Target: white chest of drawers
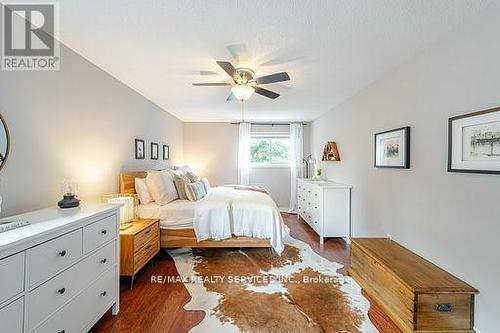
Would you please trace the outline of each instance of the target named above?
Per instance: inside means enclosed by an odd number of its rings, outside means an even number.
[[[30,225],[0,234],[0,332],[41,332],[60,333],[87,332],[111,306],[113,314],[118,314],[119,307],[119,206],[98,204],[69,209],[51,208],[0,220],[0,222],[15,220],[30,220]]]
[[[350,209],[351,203],[351,190],[352,186],[329,181],[314,181],[307,179],[298,179],[298,213],[320,237],[320,244],[323,244],[324,238],[331,237],[340,237],[345,238],[349,243],[351,230],[351,213]]]

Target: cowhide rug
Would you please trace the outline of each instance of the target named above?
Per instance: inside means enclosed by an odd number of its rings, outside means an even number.
[[[185,310],[203,310],[206,314],[200,324],[193,328],[191,332],[350,332],[378,332],[368,318],[369,302],[362,296],[360,287],[353,279],[336,272],[343,266],[318,255],[305,243],[287,236],[285,250],[281,257],[273,254],[270,249],[205,249],[201,250],[179,249],[168,251],[173,258],[181,278],[193,299],[185,306]]]

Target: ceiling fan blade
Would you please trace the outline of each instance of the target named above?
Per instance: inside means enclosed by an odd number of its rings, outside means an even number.
[[[290,79],[289,75],[285,72],[279,72],[281,73],[277,73],[257,78],[255,80],[257,84],[266,84],[290,80]]]
[[[227,97],[226,101],[231,101],[236,100],[236,98],[232,92],[231,92],[229,96]]]
[[[200,70],[199,73],[199,75],[204,76],[217,75],[217,72],[205,70]]]
[[[239,78],[239,76],[234,67],[230,62],[221,61],[217,61],[217,63],[233,80],[237,78]]]
[[[193,83],[193,86],[228,86],[232,85],[230,83],[226,83],[222,82],[223,83]]]
[[[272,99],[275,99],[281,95],[279,94],[274,92],[263,88],[258,87],[254,87],[255,91],[255,93],[259,94]]]

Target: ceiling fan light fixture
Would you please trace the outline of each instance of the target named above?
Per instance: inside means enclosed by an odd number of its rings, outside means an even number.
[[[251,96],[255,91],[254,87],[247,85],[238,84],[233,86],[232,86],[231,90],[233,94],[237,99],[241,101],[245,101],[251,97]]]

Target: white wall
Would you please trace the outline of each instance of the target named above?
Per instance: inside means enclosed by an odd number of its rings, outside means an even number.
[[[188,165],[197,173],[203,177],[207,177],[213,186],[229,184],[234,184],[238,182],[238,172],[237,168],[238,154],[238,126],[227,123],[194,123],[186,122],[184,125],[184,163]]]
[[[500,204],[500,176],[490,175],[447,173],[447,119],[452,116],[489,108],[500,104],[500,43],[498,38],[500,29],[500,6],[496,5],[474,23],[466,26],[433,46],[410,62],[404,65],[315,121],[312,127],[312,149],[319,158],[324,143],[331,138],[338,143],[342,159],[339,163],[324,164],[328,178],[353,185],[353,226],[355,236],[385,236],[390,233],[394,239],[478,288],[481,293],[477,299],[476,326],[481,332],[496,332],[500,326],[500,290],[497,285],[500,274]],[[411,170],[373,169],[373,136],[376,132],[411,125]]]
[[[291,180],[290,167],[252,167],[250,170],[250,181],[251,185],[260,185],[265,187],[269,191],[269,195],[273,198],[279,208],[288,212],[290,206]]]
[[[149,141],[170,144],[172,162],[182,160],[182,122],[61,44],[61,70],[56,72],[0,72],[0,109],[9,127],[12,145],[9,158],[0,173],[0,194],[4,197],[2,215],[6,216],[56,204],[59,199],[60,182],[67,176],[78,182],[80,196],[84,199],[93,199],[118,191],[118,177],[121,170],[140,170],[164,167],[165,163],[160,161],[154,162],[149,159]],[[134,160],[134,141],[136,137],[146,139],[147,160]]]
[[[203,122],[199,123],[193,122],[188,122],[184,124],[184,162],[192,167],[195,171],[208,178],[213,185],[233,184],[238,183],[238,125],[227,123]],[[288,208],[290,201],[290,169],[279,167],[260,167],[258,168],[251,168],[250,177],[250,181],[252,185],[263,185],[269,190],[271,196],[280,208]],[[309,129],[306,125],[304,128],[304,137],[305,153],[309,153]]]

